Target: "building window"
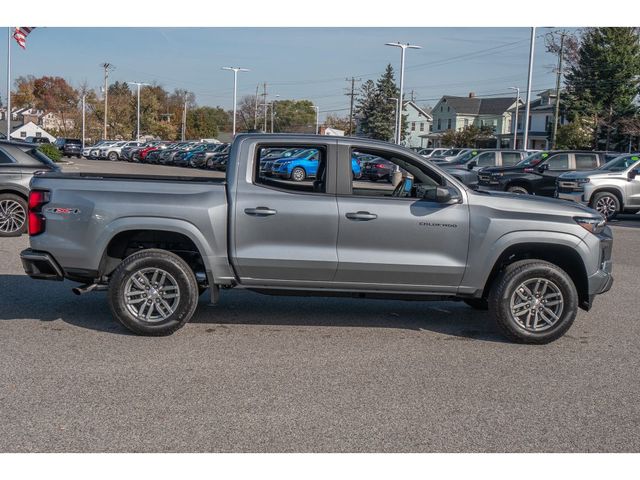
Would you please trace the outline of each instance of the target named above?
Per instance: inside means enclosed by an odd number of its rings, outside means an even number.
[[[22,131],[21,133],[20,131],[20,137],[22,138],[26,138],[27,134],[26,136],[26,131]]]
[[[443,106],[441,106],[440,111],[443,112]]]
[[[550,117],[548,116],[549,115],[545,116],[545,130],[548,130],[550,121]]]
[[[452,120],[450,119],[448,119],[448,127],[446,127],[450,130],[452,127]]]
[[[37,137],[35,138],[39,138],[42,137],[42,133],[38,131],[39,132],[36,132],[35,136]]]
[[[529,118],[528,130],[531,131],[532,127],[532,118],[530,115]]]
[[[421,122],[420,125],[420,132],[424,132],[424,124],[425,126],[424,122]]]
[[[447,110],[449,112],[450,112],[450,108],[448,105]]]
[[[411,122],[411,131],[415,131],[416,129],[416,122]]]
[[[469,125],[469,120],[470,119],[466,118],[464,120],[464,127],[468,127]]]
[[[442,130],[441,129],[441,119],[438,119],[437,126],[438,131]]]
[[[429,126],[429,132],[432,132],[433,130],[433,126],[431,123]]]

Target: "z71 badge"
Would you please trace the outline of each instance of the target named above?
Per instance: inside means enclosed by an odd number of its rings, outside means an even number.
[[[81,209],[75,208],[53,207],[52,207],[48,207],[43,210],[47,213],[62,214],[79,214]]]

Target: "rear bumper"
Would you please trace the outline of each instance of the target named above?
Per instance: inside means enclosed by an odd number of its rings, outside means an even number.
[[[20,256],[25,273],[32,278],[39,279],[61,281],[64,279],[63,270],[49,253],[30,249],[21,251]]]

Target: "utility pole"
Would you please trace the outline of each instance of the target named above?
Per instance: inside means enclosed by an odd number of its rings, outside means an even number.
[[[554,121],[552,130],[551,147],[553,150],[556,146],[556,139],[559,120],[560,100],[560,90],[562,73],[564,50],[564,42],[566,33],[564,30],[561,34],[560,46],[558,62],[558,68],[556,78],[556,96],[554,116]]]
[[[264,82],[263,87],[264,88],[262,96],[263,96],[264,114],[264,119],[263,132],[265,132],[266,134],[267,128],[268,105],[267,102],[267,82]]]
[[[7,55],[7,110],[6,123],[7,127],[6,134],[6,139],[11,141],[11,119],[12,115],[11,108],[11,56],[12,38],[11,27],[7,27],[8,34]]]
[[[524,130],[523,149],[528,150],[529,117],[530,117],[531,91],[534,56],[535,44],[535,35],[536,27],[531,27],[531,33],[530,46],[529,65],[527,86],[526,107]]]
[[[257,130],[257,126],[258,108],[258,98],[259,84],[257,84],[256,87],[255,101],[254,116],[254,122],[253,131]]]
[[[184,106],[182,118],[182,124],[181,139],[184,143],[185,140],[186,132],[186,124],[187,106],[187,102],[186,97],[184,101]]]
[[[354,77],[349,78],[345,79],[351,82],[350,92],[345,94],[345,95],[350,97],[349,120],[349,130],[348,135],[353,135],[353,112],[354,108],[355,88],[355,83],[361,80]]]
[[[314,106],[313,108],[315,109],[316,113],[316,123],[315,134],[318,135],[319,133],[319,106]]]
[[[100,65],[104,70],[104,120],[103,135],[103,139],[106,140],[107,138],[107,121],[108,113],[107,115],[108,107],[108,80],[109,72],[113,70],[114,66],[107,62]]]

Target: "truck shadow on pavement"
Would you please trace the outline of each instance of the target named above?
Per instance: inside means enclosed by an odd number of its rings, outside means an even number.
[[[477,340],[502,343],[507,342],[498,331],[488,313],[474,310],[460,302],[426,302],[368,299],[308,297],[279,297],[263,295],[243,290],[222,291],[220,304],[208,307],[208,297],[206,293],[201,297],[199,306],[192,320],[191,324],[283,326],[304,327],[348,327],[401,329],[417,332],[428,331],[445,335],[442,339]],[[112,318],[105,292],[94,292],[78,297],[71,292],[72,282],[57,282],[35,281],[24,275],[0,275],[0,320],[26,320],[33,319],[45,322],[60,320],[71,325],[101,332],[125,335],[134,335]]]

